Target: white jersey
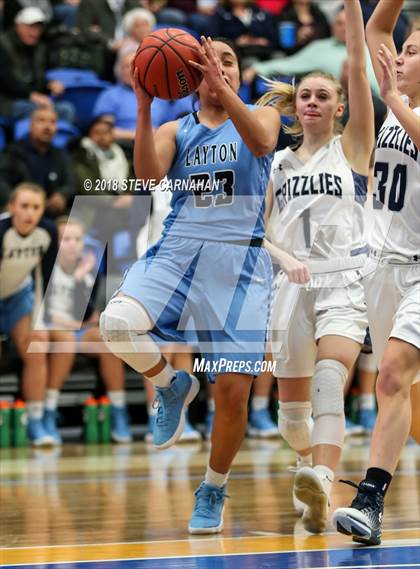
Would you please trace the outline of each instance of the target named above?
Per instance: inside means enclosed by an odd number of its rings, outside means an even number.
[[[86,298],[86,303],[94,287],[94,278],[90,273],[86,274],[81,281],[77,282],[73,273],[66,273],[58,261],[54,267],[51,280],[52,282],[48,298],[49,308],[49,312],[52,317],[58,317],[66,321],[79,321],[79,316],[78,312],[86,310],[86,305],[81,306],[77,306],[78,302],[83,304],[83,299]],[[83,294],[82,298],[78,298],[77,287],[83,291],[87,289],[87,294]]]
[[[374,174],[375,178],[373,198],[373,213],[374,223],[370,238],[369,245],[374,249],[385,254],[394,253],[410,258],[420,255],[420,159],[418,149],[391,110],[388,115],[379,133],[376,146]],[[420,117],[420,106],[413,110]],[[407,96],[402,99],[407,103]]]
[[[276,153],[272,164],[271,179],[273,186],[273,208],[267,232],[270,241],[298,259],[305,261],[310,259],[319,260],[344,259],[357,254],[365,248],[364,235],[364,204],[367,193],[367,177],[353,172],[343,152],[340,136],[336,136],[320,149],[304,164],[290,147]]]

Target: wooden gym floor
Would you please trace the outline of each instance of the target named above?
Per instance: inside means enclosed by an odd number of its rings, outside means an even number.
[[[347,538],[330,531],[324,536],[312,536],[306,533],[293,512],[291,497],[293,474],[287,468],[293,464],[293,455],[280,440],[258,441],[248,439],[236,459],[228,489],[230,498],[225,509],[225,528],[222,536],[189,536],[186,529],[193,503],[193,492],[202,479],[208,455],[208,442],[177,446],[161,453],[141,443],[125,446],[89,446],[66,444],[63,448],[46,451],[26,449],[2,450],[0,454],[0,563],[9,569],[16,567],[59,569],[290,569],[335,567],[388,569],[420,567],[419,452],[414,444],[407,445],[387,499],[382,546],[369,548],[357,546]],[[350,439],[346,446],[337,480],[344,477],[359,481],[367,460],[367,439]],[[353,494],[351,487],[335,483],[332,508],[348,504]]]

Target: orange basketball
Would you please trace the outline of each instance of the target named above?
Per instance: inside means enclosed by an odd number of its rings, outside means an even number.
[[[202,79],[202,74],[188,63],[189,60],[200,62],[198,51],[200,44],[192,35],[180,29],[174,28],[163,28],[149,34],[142,42],[135,56],[134,64],[138,71],[139,83],[149,95],[164,99],[179,99],[187,96],[197,89]]]

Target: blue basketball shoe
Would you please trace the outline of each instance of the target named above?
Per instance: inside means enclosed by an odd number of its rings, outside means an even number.
[[[46,432],[53,440],[55,445],[62,445],[62,439],[57,427],[58,415],[56,410],[51,410],[45,409],[42,422],[44,428]]]
[[[196,429],[192,425],[189,420],[188,413],[186,413],[184,429],[179,439],[179,442],[188,442],[201,441],[202,439],[200,432]]]
[[[41,419],[37,419],[29,418],[28,420],[27,429],[28,437],[32,445],[36,447],[49,447],[54,446],[55,442],[52,436],[48,434],[44,427],[43,423]]]
[[[223,528],[223,517],[224,501],[227,496],[225,493],[226,486],[220,487],[207,484],[203,481],[195,493],[196,500],[193,512],[188,529],[190,534],[207,534],[220,533]]]
[[[132,435],[130,431],[129,424],[128,414],[126,406],[119,407],[112,405],[111,408],[112,440],[116,443],[122,444],[132,442]]]
[[[264,438],[279,437],[279,433],[278,426],[274,422],[271,417],[269,410],[266,407],[265,409],[251,410],[249,418],[248,433],[250,437],[260,438]]]
[[[183,371],[178,371],[175,377],[169,386],[164,388],[156,387],[156,397],[158,404],[157,414],[153,434],[153,442],[156,448],[161,450],[168,448],[177,442],[184,430],[185,424],[185,414],[187,407],[199,392],[199,382],[195,377]]]

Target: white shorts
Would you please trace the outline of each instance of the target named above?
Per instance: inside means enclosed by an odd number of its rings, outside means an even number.
[[[271,334],[273,358],[276,362],[274,373],[275,377],[311,377],[314,372],[318,340],[325,335],[344,336],[363,345],[367,326],[367,314],[362,283],[359,278],[352,280],[345,286],[332,286],[316,288],[308,288],[289,283],[288,278],[284,273],[279,273],[274,284],[274,299],[271,323]]]
[[[389,338],[394,337],[420,348],[420,263],[409,264],[393,263],[384,259],[380,260],[370,259],[365,268],[365,275],[363,282],[368,312],[369,323],[373,352],[377,366],[381,361]]]

